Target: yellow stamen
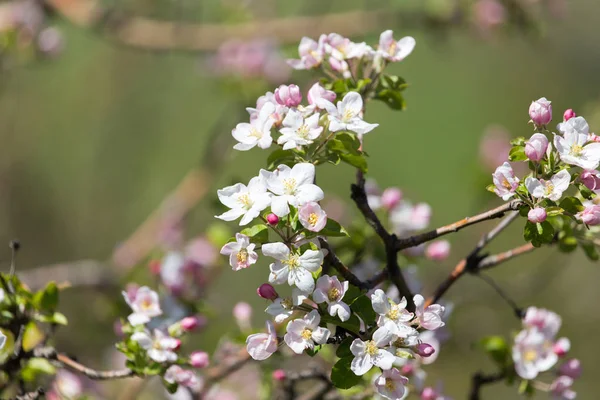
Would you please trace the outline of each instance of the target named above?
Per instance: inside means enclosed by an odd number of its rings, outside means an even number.
[[[282,263],[288,266],[289,269],[294,269],[299,267],[300,265],[299,260],[299,256],[295,254],[290,254],[287,260],[282,260]]]
[[[385,385],[386,389],[390,391],[394,391],[396,387],[396,386],[395,382],[391,379],[386,379]]]
[[[365,351],[368,354],[372,356],[377,354],[379,350],[375,342],[371,340],[365,343],[366,346]]]
[[[305,328],[301,333],[301,337],[306,340],[308,340],[312,338],[312,330]]]
[[[252,202],[249,195],[246,193],[239,195],[238,199],[238,202],[242,204],[244,207],[249,208],[252,206]]]
[[[538,356],[537,352],[534,350],[527,350],[523,355],[524,360],[530,362],[536,360]]]
[[[315,213],[311,213],[308,218],[308,221],[311,226],[315,226],[318,221],[318,217]]]
[[[240,264],[246,264],[248,256],[248,253],[246,249],[241,249],[237,254],[236,259],[237,257],[237,263]]]
[[[511,188],[512,190],[512,187],[508,180],[504,177],[502,182],[501,183],[503,187],[510,190]]]
[[[392,304],[391,309],[387,314],[387,317],[392,320],[396,320],[398,319],[400,315],[400,311],[397,305],[393,305]]]
[[[336,288],[334,287],[330,289],[328,293],[328,297],[329,301],[337,301],[340,295],[340,291]]]
[[[583,146],[578,145],[574,145],[571,147],[570,154],[570,155],[575,156],[580,156],[583,150]]]
[[[291,298],[284,298],[281,302],[281,306],[285,309],[292,309],[293,305]]]
[[[295,192],[297,183],[295,179],[293,178],[283,179],[283,184],[285,193],[289,195],[293,195]]]
[[[258,139],[262,138],[263,135],[262,132],[258,131],[256,128],[252,127],[249,135],[250,137],[254,137]]]

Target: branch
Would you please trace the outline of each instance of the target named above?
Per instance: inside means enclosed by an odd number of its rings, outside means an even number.
[[[513,258],[521,255],[526,254],[536,249],[531,243],[526,243],[526,244],[498,254],[492,255],[486,257],[481,260],[478,266],[478,270],[483,270],[492,268],[500,264]]]
[[[34,356],[57,361],[65,367],[82,374],[93,380],[107,380],[128,378],[136,375],[133,371],[127,368],[119,370],[99,371],[89,368],[81,364],[64,354],[55,352],[57,351],[50,347],[44,347],[34,349]]]
[[[513,299],[509,297],[499,285],[490,277],[483,274],[475,275],[490,285],[497,293],[511,308],[516,317],[520,320],[524,317],[524,313],[523,309],[519,307]]]
[[[480,372],[476,372],[472,377],[471,389],[469,397],[469,400],[480,400],[480,392],[483,386],[488,384],[492,384],[501,381],[505,378],[505,374],[502,372],[490,375],[485,375]]]
[[[424,243],[450,233],[457,232],[463,228],[484,221],[502,217],[509,211],[514,210],[518,210],[523,203],[521,200],[514,200],[498,207],[480,214],[471,217],[467,217],[459,221],[436,229],[431,231],[405,238],[398,239],[396,245],[396,250],[398,251],[417,246]]]
[[[319,237],[319,241],[322,248],[326,249],[328,253],[325,257],[325,261],[340,273],[341,276],[350,283],[360,289],[369,289],[370,287],[362,281],[347,268],[337,256],[334,252],[326,239],[322,237]]]

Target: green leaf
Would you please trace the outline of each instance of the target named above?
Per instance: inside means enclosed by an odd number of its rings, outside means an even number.
[[[586,187],[583,183],[580,183],[576,185],[582,197],[588,200],[592,200],[596,195],[593,191]]]
[[[561,208],[556,206],[552,207],[547,207],[546,210],[547,216],[550,217],[561,215],[565,211]]]
[[[321,321],[324,323],[332,324],[343,328],[357,335],[360,331],[360,322],[355,314],[351,314],[350,319],[346,321],[342,321],[337,317],[332,317],[326,314],[321,316]]]
[[[321,347],[322,346],[318,345],[311,349],[310,348],[306,349],[306,354],[310,356],[311,357],[315,357],[313,356],[317,355],[321,348]]]
[[[532,384],[531,381],[526,380],[522,380],[520,384],[518,389],[518,393],[527,397],[532,397],[535,393],[535,389]]]
[[[353,358],[350,357],[346,358],[342,358],[336,362],[336,363],[333,367],[331,375],[331,380],[335,387],[342,389],[349,389],[353,387],[359,383],[362,378],[354,374],[350,367]]]
[[[565,235],[559,238],[559,240],[558,245],[559,243],[559,249],[561,252],[568,253],[573,251],[577,248],[578,244],[577,240],[574,236],[570,235]]]
[[[509,153],[509,161],[524,161],[528,159],[525,153],[525,151],[524,147],[520,146],[516,146],[512,147]]]
[[[38,291],[34,296],[33,301],[36,306],[40,311],[49,312],[53,312],[58,305],[58,301],[59,297],[58,289],[54,281],[48,283],[46,287],[42,290]]]
[[[38,345],[42,343],[45,338],[44,333],[40,329],[35,322],[32,321],[27,324],[23,334],[22,345],[23,350],[27,352],[32,350]]]
[[[405,90],[408,86],[408,85],[404,79],[398,76],[385,74],[381,76],[381,81],[380,81],[382,86],[387,88],[394,89],[401,91]]]
[[[391,89],[382,89],[375,95],[374,99],[379,100],[385,103],[389,107],[394,110],[403,110],[407,107],[403,96],[399,90]]]
[[[351,303],[352,301],[363,294],[361,290],[355,286],[351,284],[350,283],[348,289],[343,297],[343,301],[347,304]]]
[[[269,241],[268,228],[265,224],[257,224],[253,226],[245,229],[240,232],[250,238],[252,242],[257,243],[266,243]]]
[[[573,214],[577,214],[579,212],[584,210],[585,208],[582,204],[580,200],[575,197],[566,197],[560,202],[559,206],[563,209],[569,213]]]
[[[365,296],[358,296],[350,305],[351,310],[357,314],[367,325],[371,325],[376,319],[376,314],[373,310],[371,300]]]
[[[40,374],[53,375],[56,373],[56,368],[51,364],[49,360],[41,358],[30,358],[21,372],[21,378],[26,382],[34,382]]]
[[[527,220],[524,230],[524,239],[531,242],[533,246],[538,247],[545,243],[551,243],[554,237],[554,229],[552,225],[547,221],[540,223],[535,224]]]
[[[354,357],[350,349],[350,346],[354,339],[353,337],[347,337],[340,343],[336,351],[336,356],[340,358]]]
[[[367,162],[365,157],[363,154],[359,155],[345,154],[340,154],[340,157],[342,161],[350,165],[359,169],[364,173],[367,173],[368,169]]]
[[[325,227],[318,233],[323,236],[338,237],[349,236],[348,232],[336,221],[328,217]]]
[[[600,258],[596,247],[592,242],[582,241],[581,240],[580,244],[586,255],[589,259],[593,261],[597,261]]]
[[[483,349],[492,359],[495,362],[502,367],[506,365],[507,362],[510,358],[510,350],[508,345],[503,337],[499,336],[491,336],[483,338],[480,342],[480,345]]]
[[[267,161],[267,169],[273,169],[282,164],[290,166],[294,164],[296,155],[295,155],[294,151],[290,150],[277,149],[268,156]]]
[[[519,137],[512,139],[510,142],[511,145],[516,146],[524,146],[526,141],[524,137]]]
[[[486,190],[495,194],[495,192],[496,186],[494,184],[490,184],[486,186]]]

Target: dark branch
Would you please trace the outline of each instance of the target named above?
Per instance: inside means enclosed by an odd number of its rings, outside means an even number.
[[[489,375],[485,375],[481,372],[477,372],[472,376],[471,389],[469,396],[469,400],[481,400],[481,395],[480,393],[483,386],[490,384],[496,383],[501,381],[505,378],[505,374],[502,372],[494,374]]]
[[[351,284],[361,289],[369,289],[369,287],[351,272],[342,262],[337,256],[334,252],[329,244],[325,238],[319,236],[319,241],[322,248],[326,249],[329,252],[325,258],[326,263],[331,266],[346,280]]]

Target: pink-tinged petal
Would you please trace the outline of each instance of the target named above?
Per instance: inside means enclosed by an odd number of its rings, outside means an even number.
[[[225,255],[229,255],[233,253],[237,253],[242,247],[238,242],[231,242],[226,244],[221,248],[220,253],[220,254]]]

